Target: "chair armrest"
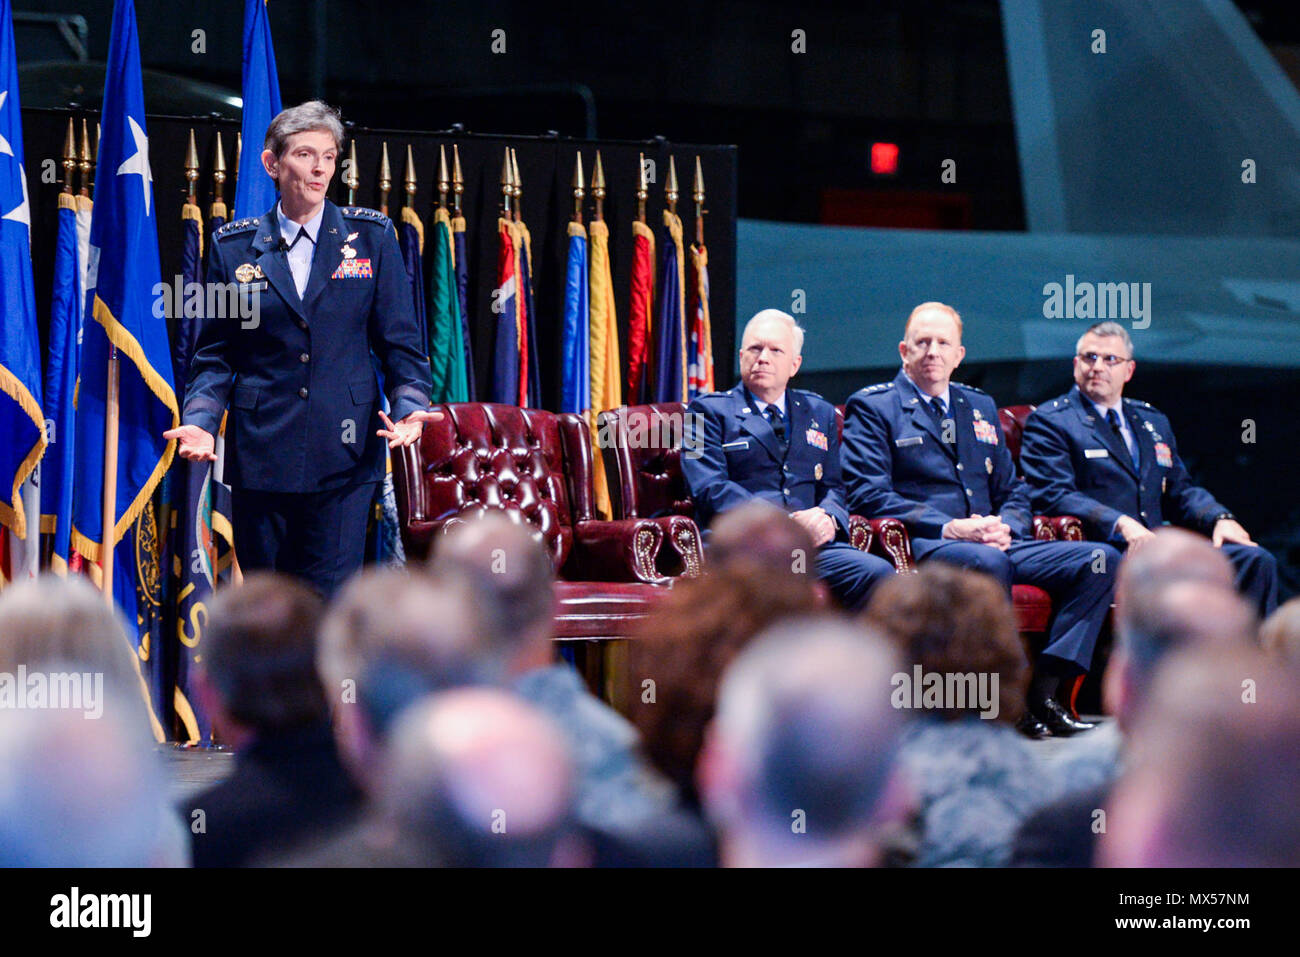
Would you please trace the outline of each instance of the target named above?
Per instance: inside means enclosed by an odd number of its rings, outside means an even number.
[[[849,515],[849,539],[854,548],[863,552],[869,552],[874,538],[874,531],[869,521],[861,516],[857,515]]]
[[[1072,515],[1053,516],[1048,519],[1055,533],[1057,539],[1063,541],[1085,541],[1086,539],[1081,519]]]
[[[704,561],[701,536],[696,523],[691,519],[677,514],[649,519],[661,528],[669,547],[660,549],[656,565],[661,574],[671,577],[698,577],[702,574]]]
[[[572,553],[565,567],[565,578],[576,581],[611,581],[663,584],[672,580],[658,572],[657,559],[665,538],[665,531],[657,522],[646,519],[628,519],[610,521],[586,520],[575,523]]]
[[[1053,541],[1057,540],[1057,531],[1053,528],[1050,516],[1035,515],[1032,520],[1033,538],[1036,541]]]
[[[898,572],[916,571],[916,564],[911,552],[909,535],[903,522],[899,519],[886,517],[867,520],[874,533],[874,545],[878,553],[892,562]]]

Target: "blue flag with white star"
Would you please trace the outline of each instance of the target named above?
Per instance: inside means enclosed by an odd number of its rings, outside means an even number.
[[[0,431],[0,524],[9,527],[17,537],[37,542],[39,531],[29,526],[19,488],[36,467],[46,445],[41,404],[41,369],[30,246],[30,208],[23,158],[23,142],[10,0],[0,0],[0,205]]]
[[[163,433],[179,423],[178,410],[172,379],[172,361],[161,291],[159,252],[134,9],[131,0],[116,0],[106,80],[87,279],[89,310],[85,318],[77,405],[73,544],[87,559],[101,560],[103,479],[106,450],[116,454],[116,492],[109,541],[115,545],[136,522],[173,459],[176,444],[163,439]],[[109,356],[115,347],[120,375],[118,441],[114,451],[104,448]]]
[[[266,131],[271,121],[282,109],[275,58],[265,0],[245,0],[243,55],[242,62],[242,108],[241,131],[242,143],[236,187],[234,218],[259,216],[274,206],[276,199],[275,182],[267,175],[262,165],[261,157]]]

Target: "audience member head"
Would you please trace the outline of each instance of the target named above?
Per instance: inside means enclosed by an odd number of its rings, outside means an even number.
[[[1269,654],[1294,664],[1300,664],[1300,598],[1293,598],[1278,608],[1261,626],[1259,632],[1261,646]]]
[[[1129,731],[1143,705],[1159,664],[1174,651],[1203,641],[1229,645],[1250,643],[1256,627],[1254,612],[1237,596],[1230,561],[1206,539],[1179,529],[1160,529],[1153,539],[1123,559],[1117,578],[1116,647],[1103,680],[1104,706],[1115,716],[1121,730]]]
[[[402,709],[427,693],[488,680],[476,656],[475,620],[465,594],[454,586],[396,569],[371,568],[353,577],[331,605],[322,624],[317,659],[326,698],[334,708],[336,732],[345,761],[362,787],[371,791],[380,748],[393,720]]]
[[[1014,610],[1002,587],[990,576],[940,563],[924,564],[916,575],[898,575],[877,587],[862,618],[894,644],[900,655],[906,674],[919,665],[923,673],[945,676],[997,675],[996,701],[981,703],[975,689],[971,689],[963,708],[954,701],[944,702],[950,706],[932,712],[935,716],[953,720],[987,713],[995,706],[996,720],[1013,724],[1023,712],[1028,669]]]
[[[819,604],[810,584],[782,569],[744,563],[712,566],[703,578],[681,580],[655,604],[637,631],[638,639],[629,643],[630,718],[640,732],[647,758],[677,786],[689,804],[695,801],[694,772],[706,725],[713,715],[718,682],[735,655],[763,628],[786,617],[798,618],[813,614]]]
[[[140,718],[146,717],[141,679],[131,651],[133,646],[119,614],[107,605],[102,593],[81,577],[42,576],[35,580],[11,584],[0,593],[0,672],[15,674],[20,664],[29,671],[48,670],[51,662],[58,662],[63,669],[104,674],[104,685],[140,702]]]
[[[863,627],[830,617],[785,623],[769,630],[739,655],[725,674],[699,766],[700,792],[706,813],[719,832],[723,866],[821,865],[826,866],[871,866],[879,860],[880,830],[891,816],[899,792],[893,767],[904,719],[891,702],[891,679],[900,666],[896,655],[883,639]]]
[[[189,838],[168,802],[170,788],[141,707],[138,690],[108,686],[97,719],[79,709],[0,709],[0,867],[181,867],[189,865]],[[55,672],[70,672],[84,665],[48,659],[41,665]]]
[[[330,714],[315,663],[317,636],[325,609],[322,601],[314,592],[290,577],[261,572],[248,575],[240,586],[219,591],[211,605],[208,625],[203,637],[203,655],[198,688],[210,715],[222,733],[223,742],[238,746],[244,740],[286,732],[327,720]]]
[[[545,715],[505,691],[478,688],[450,691],[424,699],[406,711],[395,725],[377,798],[380,811],[402,833],[426,846],[433,860],[446,866],[510,866],[539,867],[563,863],[572,837],[575,782],[573,762],[563,735]]]
[[[1148,703],[1132,732],[1127,770],[1107,804],[1108,826],[1099,846],[1099,860],[1108,867],[1300,867],[1300,702],[1295,693],[1300,672],[1248,647],[1227,648],[1203,646],[1171,656],[1158,673]]]
[[[479,645],[485,664],[500,670],[502,680],[553,661],[554,569],[552,560],[533,527],[508,519],[503,512],[487,512],[481,519],[455,524],[438,540],[429,566],[435,578],[463,589],[473,606],[478,620]]]
[[[782,509],[772,503],[756,499],[720,514],[710,526],[708,571],[723,567],[743,565],[787,573],[793,582],[800,582],[811,588],[816,580],[815,556],[816,548],[808,531]]]

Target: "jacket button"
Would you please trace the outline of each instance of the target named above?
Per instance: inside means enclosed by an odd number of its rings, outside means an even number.
[[[310,355],[305,352],[300,354],[300,362],[304,364],[308,363],[310,359]]]
[[[973,494],[969,488],[965,489],[965,493],[968,497],[973,495],[971,494]]]
[[[301,387],[298,393],[300,397],[304,399],[308,398],[309,392],[308,387]]]
[[[783,488],[783,494],[788,497],[791,494],[789,489],[785,488],[784,490]]]
[[[957,463],[956,469],[960,471],[964,470],[964,467],[962,463]]]
[[[305,320],[299,318],[298,322],[299,328],[306,329],[308,324]]]

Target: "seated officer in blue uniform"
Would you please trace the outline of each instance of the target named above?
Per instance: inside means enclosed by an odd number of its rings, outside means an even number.
[[[1020,461],[1037,510],[1080,517],[1090,538],[1109,542],[1121,550],[1139,548],[1164,521],[1208,535],[1234,564],[1238,588],[1266,618],[1277,605],[1277,578],[1275,557],[1255,543],[1230,512],[1205,489],[1193,483],[1180,457],[1168,418],[1146,402],[1123,397],[1123,390],[1135,371],[1130,335],[1122,325],[1108,321],[1091,326],[1078,341],[1074,363],[1075,386],[1070,392],[1040,406],[1026,422]]]
[[[815,571],[845,607],[856,610],[864,605],[874,584],[895,574],[892,564],[856,549],[848,541],[849,516],[844,504],[835,408],[813,392],[786,388],[789,380],[800,366],[804,332],[790,315],[771,308],[757,313],[744,328],[739,358],[742,382],[729,391],[700,395],[689,405],[685,419],[682,469],[702,527],[719,513],[756,498],[778,504],[809,532],[817,548]]]
[[[235,283],[253,315],[206,316],[201,326],[185,396],[181,425],[164,435],[178,440],[181,457],[214,462],[214,440],[227,407],[225,480],[231,485],[235,547],[243,570],[272,569],[298,576],[328,597],[362,564],[368,511],[385,466],[385,447],[414,444],[426,422],[442,417],[427,410],[430,369],[421,342],[404,265],[390,220],[373,210],[337,207],[325,198],[344,133],[336,111],[316,100],[282,111],[268,127],[262,161],[281,197],[272,210],[227,224],[214,234],[208,283]],[[392,411],[391,419],[383,413],[371,351],[379,360]]]
[[[1080,720],[1055,698],[1063,677],[1072,679],[1088,671],[1097,638],[1111,602],[1119,553],[1106,544],[1034,541],[1028,487],[1017,476],[999,424],[995,401],[981,390],[949,381],[965,354],[960,316],[946,304],[931,302],[917,306],[909,317],[900,347],[903,368],[892,382],[861,389],[850,398],[845,418],[844,467],[849,509],[868,518],[894,516],[906,524],[917,561],[943,561],[994,575],[1009,593],[1013,583],[1033,584],[1051,593],[1055,609],[1046,643],[1035,667],[1028,694],[1028,712],[1019,727],[1028,735],[1069,735],[1094,726]]]

